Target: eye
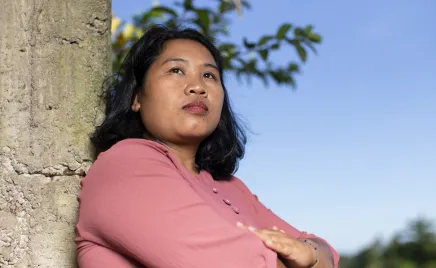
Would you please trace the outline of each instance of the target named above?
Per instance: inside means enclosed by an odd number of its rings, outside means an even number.
[[[216,79],[216,76],[214,74],[210,73],[206,73],[203,75],[205,78],[212,79]]]
[[[172,68],[171,68],[169,72],[171,73],[182,74],[183,72],[180,68],[176,67]]]

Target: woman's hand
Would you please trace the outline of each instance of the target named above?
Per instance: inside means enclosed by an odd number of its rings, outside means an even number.
[[[275,226],[271,229],[255,229],[254,227],[248,226],[238,222],[237,225],[242,228],[247,229],[255,233],[265,244],[269,248],[277,252],[281,257],[285,259],[287,267],[298,268],[305,268],[312,267],[316,263],[317,259],[317,253],[315,249],[310,245],[306,243],[290,237],[282,230],[278,230]]]

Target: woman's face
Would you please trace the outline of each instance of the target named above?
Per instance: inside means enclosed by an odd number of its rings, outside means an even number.
[[[217,65],[208,49],[199,43],[191,40],[177,39],[166,42],[164,50],[150,67],[145,77],[144,88],[136,97],[132,106],[132,111],[139,111],[144,125],[152,136],[164,142],[174,144],[197,145],[214,131],[220,119],[224,96]]]

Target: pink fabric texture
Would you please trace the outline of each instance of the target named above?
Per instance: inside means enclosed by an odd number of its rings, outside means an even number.
[[[166,147],[155,142],[141,139],[129,139],[117,143],[110,149],[100,155],[86,176],[81,182],[82,188],[79,198],[79,217],[76,229],[77,258],[80,268],[94,268],[98,267],[115,268],[141,267],[158,268],[276,268],[277,256],[275,252],[269,249],[250,231],[240,229],[236,225],[237,221],[259,228],[279,227],[295,238],[318,238],[315,236],[299,231],[275,215],[260,202],[238,178],[234,177],[229,181],[214,181],[210,174],[204,171],[195,177],[182,167]],[[339,256],[332,247],[336,268]]]

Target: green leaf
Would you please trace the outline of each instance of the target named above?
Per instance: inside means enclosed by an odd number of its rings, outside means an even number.
[[[162,6],[156,6],[158,7],[154,7],[151,11],[151,12],[155,11],[168,14],[174,17],[177,17],[177,13],[172,9],[168,7]]]
[[[293,72],[299,72],[299,68],[298,64],[294,63],[290,63],[288,67],[288,71]]]
[[[310,34],[312,31],[314,27],[312,26],[314,25],[307,25],[305,28],[305,30],[306,34]]]
[[[230,2],[226,1],[220,1],[220,4],[218,9],[220,14],[222,14],[230,11],[234,9],[234,8]]]
[[[261,37],[257,45],[260,47],[261,46],[265,44],[269,41],[273,39],[274,39],[274,37],[270,35],[265,35]]]
[[[263,60],[266,61],[268,58],[269,51],[265,49],[261,50],[258,51],[258,52]]]
[[[151,9],[147,15],[148,18],[146,19],[151,18],[162,18],[164,17],[164,13],[162,11],[153,9],[152,10]]]
[[[232,58],[228,57],[222,57],[224,58],[223,62],[223,66],[225,70],[232,70],[234,69],[234,65],[232,63]]]
[[[249,72],[252,72],[256,70],[257,60],[255,59],[251,59],[245,66],[245,70]]]
[[[278,30],[276,35],[277,39],[283,39],[291,28],[292,26],[292,25],[288,23],[283,23],[285,24],[282,24]]]
[[[299,44],[295,46],[295,47],[300,58],[303,62],[306,62],[307,58],[307,54],[306,50],[302,47],[300,43],[297,43]]]
[[[231,43],[225,43],[220,45],[219,44],[218,48],[222,55],[224,59],[228,59],[230,60],[234,58],[238,55],[238,52],[236,50],[236,45]]]
[[[142,13],[144,14],[134,16],[133,20],[135,25],[137,26],[141,26],[146,25],[152,22],[154,20],[152,19],[160,18],[158,19],[163,18],[165,17],[164,13],[158,10],[152,9],[149,10],[149,11]]]
[[[244,37],[243,40],[244,46],[248,49],[253,49],[256,45],[257,44],[248,41],[246,37]]]
[[[198,9],[194,11],[197,15],[197,22],[202,29],[207,33],[209,32],[210,24],[209,10],[205,9]]]
[[[295,28],[294,31],[294,35],[297,37],[305,37],[306,35],[305,31],[301,28]]]
[[[176,19],[177,18],[175,18],[168,20],[166,23],[166,25],[170,28],[175,29],[173,28],[177,28],[178,23]]]
[[[290,45],[295,46],[299,44],[300,42],[299,40],[295,39],[285,38],[285,39]]]
[[[272,70],[268,72],[275,82],[279,84],[281,82],[281,78],[277,71]]]
[[[270,48],[272,49],[270,50],[275,50],[279,49],[280,45],[279,43],[274,43]]]
[[[308,39],[313,42],[318,43],[320,43],[322,38],[321,37],[319,34],[313,33],[309,33],[308,35]]]
[[[218,49],[221,51],[225,51],[234,52],[236,48],[235,44],[229,43],[224,43],[220,45],[219,44]]]
[[[184,0],[183,6],[185,10],[192,10],[193,8],[192,0]]]

